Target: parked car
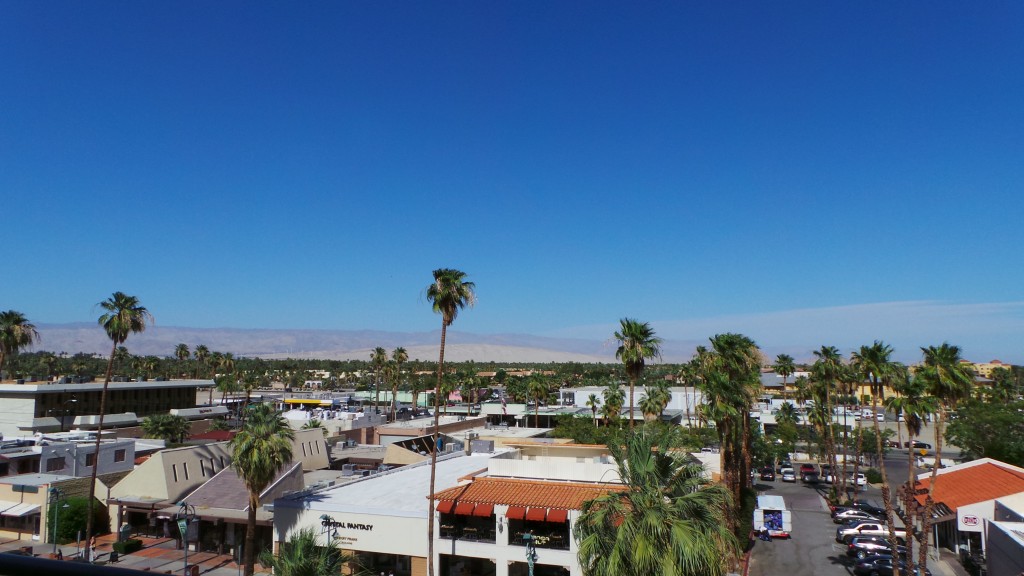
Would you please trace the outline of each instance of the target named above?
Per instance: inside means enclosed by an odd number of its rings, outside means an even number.
[[[871,556],[878,555],[892,555],[892,548],[886,537],[854,537],[848,545],[846,554],[859,560],[863,560]],[[904,546],[898,545],[897,550],[898,555],[903,556],[906,554],[907,550]]]
[[[873,515],[863,511],[854,509],[850,509],[834,514],[833,519],[834,523],[838,524],[843,523],[849,520],[857,520],[866,521],[868,520],[881,521],[881,519]]]
[[[856,475],[850,474],[848,481],[849,483],[854,484],[859,487],[865,487],[867,484],[866,476],[862,473],[857,473]]]
[[[780,475],[781,474],[785,468],[792,468],[792,463],[788,460],[783,460],[778,464],[777,471]]]
[[[835,538],[836,542],[847,544],[853,538],[859,536],[888,536],[889,532],[887,527],[884,523],[877,521],[865,521],[859,524],[850,526],[841,526],[837,528]],[[900,538],[906,538],[906,532],[904,528],[895,529],[896,536]]]
[[[783,468],[781,471],[781,478],[782,482],[796,482],[796,474],[793,468]]]
[[[830,507],[833,516],[839,512],[853,509],[862,511],[872,515],[878,518],[884,517],[885,513],[884,508],[875,506],[862,501],[859,501],[846,506],[834,506]]]
[[[803,472],[801,475],[801,482],[809,484],[815,484],[819,482],[819,476],[817,472],[813,471]]]
[[[894,561],[892,557],[878,557],[871,559],[867,559],[857,562],[854,568],[854,574],[860,576],[890,576],[894,573],[893,566]],[[926,568],[922,568],[917,571],[918,576],[931,576],[930,571]],[[899,563],[901,575],[907,573],[907,567],[905,561],[900,560]]]
[[[764,466],[760,471],[760,479],[767,481],[775,481],[775,474],[774,469],[770,466]]]
[[[815,472],[817,471],[814,465],[810,463],[805,463],[800,465],[800,474],[802,475],[808,472]]]

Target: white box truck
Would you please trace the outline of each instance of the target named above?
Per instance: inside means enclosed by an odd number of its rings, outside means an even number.
[[[762,495],[757,497],[757,506],[753,515],[753,529],[758,532],[763,528],[767,528],[771,536],[777,538],[791,538],[792,524],[792,512],[787,510],[782,496],[774,495]]]

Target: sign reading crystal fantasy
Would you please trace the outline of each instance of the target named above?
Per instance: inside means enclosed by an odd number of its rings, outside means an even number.
[[[329,516],[325,515],[321,517],[321,525],[326,529],[345,529],[350,530],[373,531],[374,525],[370,524],[356,523],[340,521],[335,520]]]

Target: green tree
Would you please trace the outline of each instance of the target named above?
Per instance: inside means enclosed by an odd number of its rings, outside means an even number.
[[[792,356],[785,354],[778,354],[775,363],[773,366],[774,371],[783,378],[783,399],[787,398],[788,377],[792,375],[795,371],[795,364]]]
[[[112,373],[114,359],[118,346],[122,345],[131,334],[144,332],[148,323],[153,323],[153,315],[141,305],[138,298],[118,291],[113,293],[111,297],[98,304],[105,312],[97,319],[111,341],[112,345],[100,398],[100,408],[95,441],[96,460],[99,461],[102,433],[105,414],[108,389]],[[88,501],[91,505],[95,499],[95,492],[98,466],[92,466]],[[86,541],[90,540],[93,535],[92,515],[87,516]]]
[[[401,369],[403,364],[408,361],[408,353],[404,347],[398,347],[393,350],[391,357],[396,366],[395,377],[392,382],[392,392],[391,415],[392,421],[396,419],[397,413],[397,394],[401,377]]]
[[[195,347],[193,351],[193,356],[196,362],[196,378],[200,378],[200,373],[201,367],[205,366],[206,361],[209,356],[210,352],[206,345],[200,344]]]
[[[374,415],[379,414],[379,395],[381,384],[381,373],[388,360],[387,351],[382,347],[377,346],[371,353],[371,363],[374,369],[375,375],[375,381],[374,388],[375,392],[374,407]]]
[[[175,352],[174,354],[178,361],[182,364],[182,368],[184,368],[187,361],[191,356],[191,352],[188,345],[184,343],[179,343],[175,348]]]
[[[168,414],[155,414],[145,418],[142,424],[142,428],[146,438],[153,438],[162,439],[169,443],[182,443],[191,430],[189,422],[183,417],[166,413]]]
[[[597,412],[600,405],[600,401],[599,397],[595,393],[590,393],[586,402],[586,406],[590,408],[592,412],[592,415],[595,426],[597,425]]]
[[[0,372],[2,372],[7,357],[15,355],[21,350],[29,347],[39,340],[39,334],[34,324],[30,323],[22,313],[14,310],[8,310],[0,313]]]
[[[292,459],[292,447],[291,442],[294,438],[294,433],[280,413],[270,404],[260,403],[248,407],[245,423],[231,442],[233,457],[232,465],[248,490],[249,496],[248,516],[244,550],[244,575],[250,576],[254,573],[256,512],[259,507],[259,495]]]
[[[109,516],[107,507],[99,501],[95,501],[91,507],[87,498],[71,496],[56,506],[52,505],[48,507],[47,531],[46,538],[51,538],[54,524],[55,514],[60,514],[57,518],[57,530],[56,539],[58,543],[63,544],[74,542],[87,527],[89,514],[92,509],[93,525],[98,527],[96,532],[105,533],[109,531],[102,528],[109,526]]]
[[[622,408],[625,401],[625,393],[621,388],[617,382],[611,382],[602,393],[604,401],[602,408],[602,415],[605,420],[605,425],[608,426],[613,422],[617,422]]]
[[[620,330],[613,334],[618,343],[615,357],[623,363],[630,384],[629,393],[629,408],[630,412],[629,427],[632,431],[634,426],[633,413],[636,407],[634,392],[636,383],[643,373],[646,360],[660,357],[660,351],[661,339],[656,337],[653,328],[648,323],[629,318],[622,318],[620,322]]]
[[[433,446],[431,453],[431,468],[429,494],[435,494],[437,446],[440,403],[440,393],[444,371],[444,357],[447,327],[451,325],[457,317],[459,311],[474,304],[476,299],[474,282],[466,280],[467,275],[460,270],[442,268],[433,271],[433,281],[426,289],[426,297],[432,304],[433,311],[442,316],[442,323],[439,358],[437,369],[437,392],[435,398]],[[428,576],[433,576],[434,510],[434,498],[428,498],[428,556],[427,560]]]
[[[269,549],[260,554],[260,564],[271,569],[274,576],[336,576],[343,573],[355,576],[368,575],[368,571],[358,566],[358,556],[338,549],[332,542],[327,546],[320,546],[316,529],[306,527],[299,530],[290,537],[287,542],[282,544],[279,552],[276,556]]]
[[[535,427],[539,429],[539,408],[541,403],[547,400],[549,394],[549,390],[546,382],[541,377],[534,377],[528,383],[528,391],[529,397],[533,399],[535,404]]]
[[[725,487],[707,481],[702,466],[686,461],[685,456],[674,449],[675,429],[669,429],[656,435],[645,426],[625,438],[624,444],[612,441],[608,445],[626,490],[612,491],[594,500],[584,503],[580,517],[573,530],[579,545],[578,557],[584,576],[645,576],[656,574],[679,576],[719,576],[727,573],[739,551],[738,542],[726,526],[725,518],[732,514],[730,494]]]
[[[949,422],[946,432],[946,440],[962,449],[962,455],[971,458],[991,458],[1020,467],[1024,465],[1024,419],[1020,418],[1024,410],[1024,401],[1007,402],[997,399],[983,401],[971,399],[959,406],[956,419]]]
[[[970,364],[962,362],[960,347],[944,343],[939,346],[922,347],[923,363],[918,369],[917,376],[924,384],[926,391],[938,401],[934,430],[935,436],[935,464],[933,468],[922,523],[922,532],[924,536],[919,554],[919,565],[925,566],[929,544],[928,536],[930,530],[934,505],[933,493],[942,452],[943,428],[948,410],[955,409],[959,401],[970,397],[974,374]]]

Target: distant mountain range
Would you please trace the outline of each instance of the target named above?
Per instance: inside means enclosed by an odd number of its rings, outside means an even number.
[[[199,328],[152,326],[142,334],[131,336],[126,344],[130,352],[137,355],[172,356],[177,343],[186,343],[191,349],[200,344],[206,345],[211,351],[231,352],[237,356],[266,358],[369,359],[371,350],[378,346],[391,350],[399,346],[407,348],[410,359],[437,360],[440,336],[439,331],[407,333],[365,330],[318,330]],[[614,363],[616,344],[613,340],[606,341],[553,338],[519,334],[486,335],[455,331],[448,331],[446,347],[446,360],[489,362],[597,362]],[[94,323],[44,324],[37,326],[41,339],[35,349],[57,352],[109,354],[111,345],[103,330]],[[696,342],[666,341],[663,345],[663,362],[684,362],[692,356]]]

